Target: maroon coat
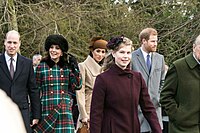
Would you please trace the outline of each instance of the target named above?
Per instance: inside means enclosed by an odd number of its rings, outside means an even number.
[[[109,70],[99,75],[96,79],[94,88],[93,93],[91,106],[90,125],[90,133],[140,133],[140,125],[138,117],[138,105],[140,105],[142,110],[145,117],[148,121],[152,129],[153,133],[162,133],[154,107],[150,99],[147,88],[143,79],[140,73],[129,70],[130,69],[124,70],[120,69],[117,65],[113,65]]]

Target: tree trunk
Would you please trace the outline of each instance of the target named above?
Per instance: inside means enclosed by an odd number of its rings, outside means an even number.
[[[8,0],[8,21],[10,24],[8,28],[8,30],[14,30],[18,31],[18,27],[16,14],[15,9],[14,0]]]
[[[7,3],[8,1],[7,5],[8,3],[8,21],[9,23],[8,28],[8,32],[10,30],[14,30],[18,31],[17,16],[16,18],[17,15],[16,14],[14,0],[8,0]],[[19,54],[20,52],[20,48],[18,52]]]

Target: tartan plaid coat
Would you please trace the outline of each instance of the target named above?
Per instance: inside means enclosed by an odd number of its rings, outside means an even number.
[[[48,59],[41,61],[41,63],[37,66],[36,71],[36,78],[37,84],[41,92],[42,115],[41,121],[38,125],[34,130],[35,132],[40,133],[74,133],[74,126],[72,112],[72,108],[73,102],[72,95],[75,94],[75,90],[77,90],[81,88],[82,80],[81,81],[81,76],[79,70],[75,69],[75,71],[74,72],[61,61],[59,61],[56,65],[51,59]]]

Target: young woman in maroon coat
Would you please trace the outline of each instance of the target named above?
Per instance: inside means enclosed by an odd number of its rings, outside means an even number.
[[[144,115],[150,124],[153,133],[163,133],[159,124],[155,109],[150,99],[147,88],[143,79],[140,73],[130,70],[129,66],[131,57],[132,44],[132,40],[122,36],[120,37],[111,38],[107,46],[111,51],[110,55],[106,59],[105,72],[99,75],[96,79],[94,87],[91,106],[90,125],[90,133],[140,133],[140,125],[138,117],[138,105],[140,105]]]

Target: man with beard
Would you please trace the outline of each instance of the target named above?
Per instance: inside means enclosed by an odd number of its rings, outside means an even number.
[[[132,69],[141,73],[146,83],[150,97],[154,105],[159,121],[161,127],[163,127],[162,121],[161,108],[160,104],[159,103],[160,95],[160,91],[162,88],[164,82],[165,74],[165,63],[163,55],[160,54],[156,52],[158,43],[158,34],[156,30],[152,28],[144,28],[139,35],[139,39],[141,46],[141,47],[132,53],[132,63],[131,65]],[[138,113],[140,121],[141,127],[141,132],[144,133],[150,133],[151,129],[148,122],[147,121],[144,117],[140,107],[139,108],[139,113]]]

